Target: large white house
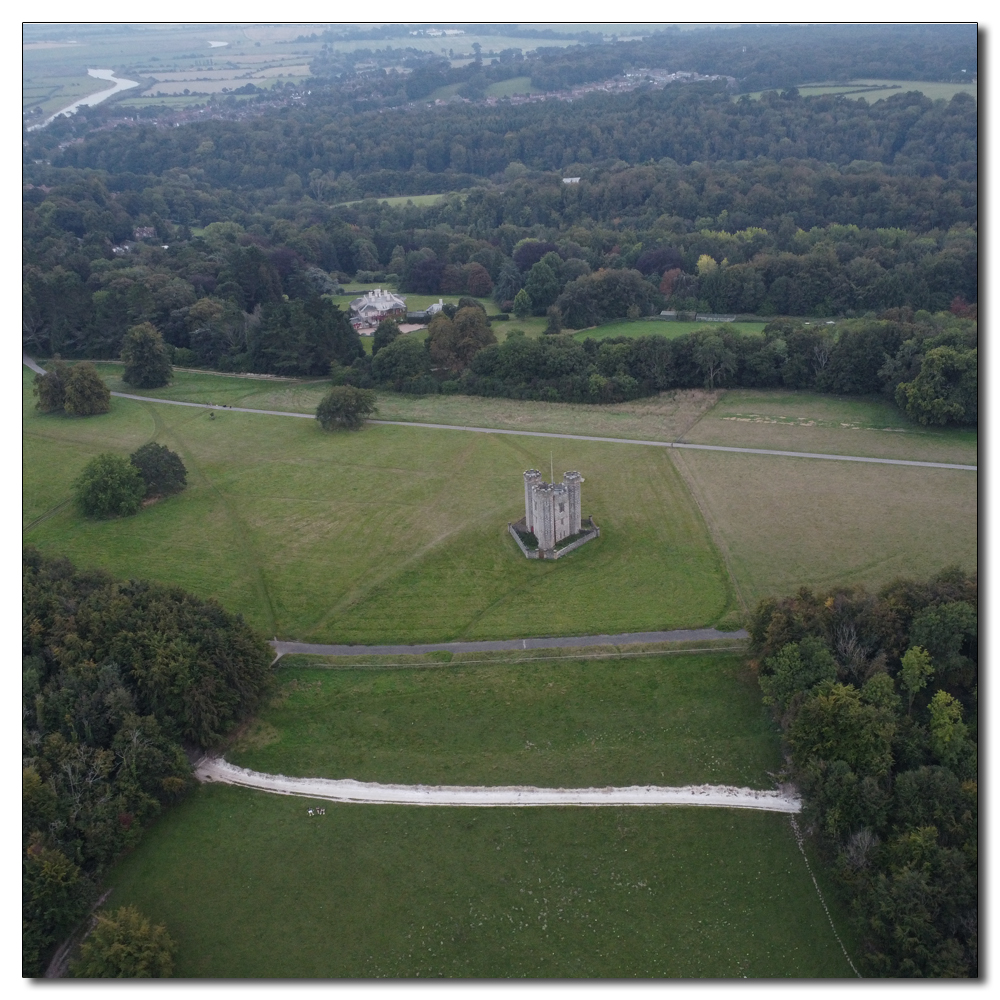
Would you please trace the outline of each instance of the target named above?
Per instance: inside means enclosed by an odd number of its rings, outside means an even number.
[[[406,306],[405,299],[383,289],[375,289],[355,299],[349,304],[352,315],[351,323],[357,326],[374,326],[383,319],[400,317],[406,315]]]

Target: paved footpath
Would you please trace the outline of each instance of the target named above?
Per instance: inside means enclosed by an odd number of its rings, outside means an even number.
[[[970,465],[910,460],[762,449],[637,439],[615,438],[547,432],[403,421],[369,420],[370,424],[491,434],[562,439],[602,443],[696,450],[863,463],[920,467],[969,471],[978,471],[977,465]],[[115,392],[111,396],[145,402],[214,410],[309,419],[315,419],[314,414],[279,411],[172,400]],[[43,369],[24,353],[22,362],[33,371],[44,373]]]
[[[796,795],[780,790],[768,790],[708,785],[676,787],[640,786],[589,788],[543,788],[531,786],[461,786],[384,784],[343,779],[304,778],[265,774],[236,766],[220,758],[203,757],[195,766],[195,776],[202,782],[234,785],[273,793],[345,803],[386,805],[477,807],[558,806],[586,807],[675,805],[748,809],[795,814],[801,810],[801,801]]]
[[[715,640],[724,639],[739,640],[748,638],[747,631],[722,632],[712,628],[628,633],[564,637],[547,637],[484,641],[453,642],[407,645],[328,645],[274,640],[270,644],[278,656],[295,653],[334,656],[391,655],[419,654],[444,651],[456,653],[514,651],[611,645],[618,646],[630,644]]]

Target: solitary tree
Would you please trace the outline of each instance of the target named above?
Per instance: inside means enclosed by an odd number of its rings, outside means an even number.
[[[375,391],[362,389],[347,385],[340,385],[333,387],[321,401],[317,409],[316,418],[325,430],[340,428],[356,430],[363,426],[366,418],[377,411]]]
[[[172,975],[175,946],[164,925],[151,925],[150,920],[132,906],[123,906],[113,913],[99,913],[95,928],[80,947],[80,958],[73,966],[73,976],[93,978],[164,978]]]
[[[65,382],[64,391],[64,410],[68,415],[85,416],[105,413],[110,410],[110,391],[99,375],[95,366],[89,362],[82,362],[73,366]]]
[[[130,463],[139,470],[145,484],[145,497],[170,495],[182,491],[186,485],[186,469],[180,457],[165,446],[150,441],[138,449],[130,456]]]
[[[138,388],[154,388],[166,385],[170,379],[172,371],[166,347],[158,330],[150,322],[145,322],[129,329],[125,335],[121,351],[121,360],[124,366],[123,381]]]
[[[85,516],[105,518],[133,515],[139,510],[146,492],[146,486],[139,469],[126,458],[110,453],[102,453],[89,461],[73,485],[77,507]]]

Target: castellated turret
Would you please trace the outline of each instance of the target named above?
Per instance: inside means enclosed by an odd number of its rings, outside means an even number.
[[[525,494],[525,516],[523,522],[508,523],[508,529],[526,557],[540,559],[557,559],[600,536],[600,530],[590,517],[585,530],[582,516],[581,485],[585,478],[577,471],[565,471],[562,483],[548,483],[542,479],[542,474],[537,469],[529,469],[523,475]]]
[[[551,550],[557,542],[581,531],[580,498],[580,485],[584,478],[573,471],[564,475],[564,483],[552,484],[543,481],[537,469],[524,472],[526,509],[525,523],[529,531],[533,532],[538,540],[539,550]]]
[[[528,531],[533,531],[533,510],[532,497],[535,486],[543,482],[542,475],[538,470],[532,469],[524,472],[525,496],[525,523]]]
[[[568,534],[578,534],[582,529],[581,484],[586,480],[578,471],[569,471],[564,473],[563,482],[568,492],[569,512],[569,529]]]

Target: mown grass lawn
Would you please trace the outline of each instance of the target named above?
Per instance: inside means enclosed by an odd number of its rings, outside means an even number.
[[[225,752],[233,763],[267,773],[386,782],[482,785],[530,784],[548,787],[595,787],[641,784],[678,785],[710,783],[769,788],[781,764],[777,732],[761,702],[757,682],[739,655],[696,653],[623,659],[565,660],[531,663],[490,663],[422,669],[324,669],[315,667],[313,657],[297,656],[278,669],[279,693]]]
[[[736,606],[721,561],[684,483],[665,453],[602,444],[378,426],[356,433],[325,433],[315,421],[160,405],[114,398],[110,415],[82,419],[38,414],[28,393],[24,413],[25,541],[121,576],[158,579],[217,599],[271,635],[309,641],[372,643],[595,633],[699,626],[717,621]],[[125,455],[152,438],[179,452],[188,470],[189,488],[129,519],[105,521],[84,520],[69,503],[70,484],[91,456],[108,449]],[[602,528],[602,537],[556,563],[525,560],[507,533],[507,522],[523,516],[523,470],[548,467],[551,453],[557,472],[576,467],[587,477],[583,506]]]
[[[307,817],[308,800],[214,785],[200,788],[148,831],[142,844],[110,873],[111,905],[135,904],[155,922],[164,922],[178,945],[176,975],[182,977],[851,977],[792,836],[788,817],[748,811],[699,808],[570,809],[439,809],[325,804],[325,817]]]

